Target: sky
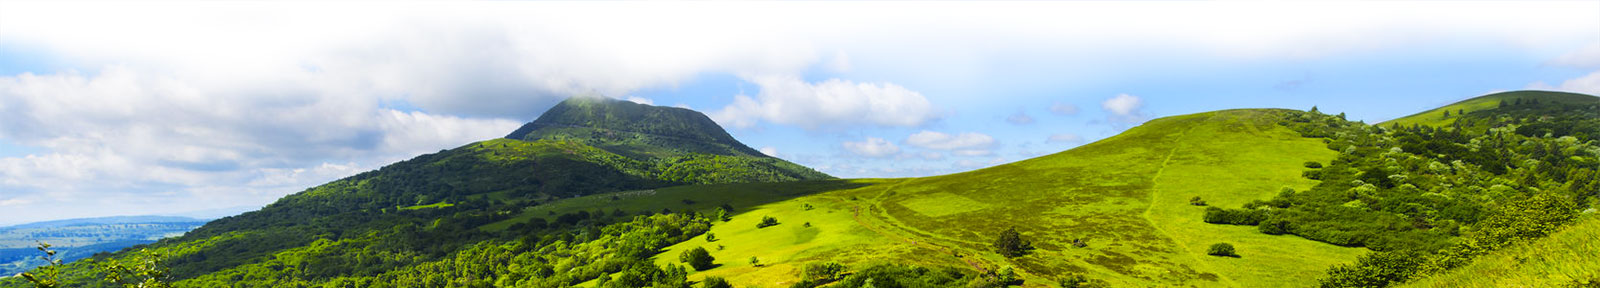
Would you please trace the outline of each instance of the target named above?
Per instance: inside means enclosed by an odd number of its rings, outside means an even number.
[[[393,3],[221,2],[6,2],[0,2],[0,225],[91,216],[162,214],[264,204],[313,186],[423,154],[503,136],[568,96],[595,95],[704,112],[749,147],[840,177],[911,177],[954,173],[1045,155],[1106,138],[1153,118],[1235,108],[1312,108],[1374,123],[1497,91],[1532,89],[1600,94],[1600,1],[1120,2],[404,2]]]

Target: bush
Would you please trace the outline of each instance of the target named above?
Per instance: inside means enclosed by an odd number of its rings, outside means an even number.
[[[813,262],[806,265],[801,276],[803,279],[816,281],[818,284],[822,284],[834,281],[839,280],[847,268],[843,265],[839,263],[830,261],[825,263]]]
[[[1262,233],[1272,235],[1279,235],[1289,233],[1288,221],[1281,219],[1269,219],[1259,223],[1258,230]]]
[[[708,276],[701,283],[701,288],[733,288],[733,286],[727,282],[724,278],[720,277]]]
[[[712,268],[714,259],[706,250],[700,247],[695,248],[684,252],[680,255],[680,261],[686,263],[698,271],[701,271]]]
[[[1321,168],[1324,166],[1320,163],[1315,161],[1308,161],[1303,164],[1305,168]]]
[[[768,216],[763,216],[762,221],[757,224],[757,228],[763,228],[778,225],[779,223],[775,218]]]
[[[996,241],[994,245],[999,253],[1007,257],[1018,257],[1023,255],[1033,248],[1030,241],[1021,239],[1020,233],[1016,231],[1014,226],[1002,232],[1000,236]]]
[[[1232,245],[1228,243],[1217,243],[1210,246],[1207,253],[1209,255],[1215,256],[1234,257],[1238,257]]]
[[[1225,209],[1214,207],[1207,207],[1204,216],[1204,221],[1208,223],[1217,224],[1252,225],[1256,225],[1267,218],[1267,215],[1264,211],[1251,209]]]
[[[1198,196],[1193,196],[1189,201],[1190,205],[1199,206],[1206,206],[1207,204],[1202,198]]]

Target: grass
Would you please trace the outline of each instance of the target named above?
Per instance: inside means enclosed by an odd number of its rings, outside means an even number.
[[[1403,287],[1589,287],[1600,286],[1600,258],[1595,257],[1600,254],[1600,218],[1590,215],[1584,220],[1546,238],[1511,246],[1479,258],[1467,266],[1455,269],[1443,274],[1406,283]]]
[[[441,202],[437,203],[424,205],[418,205],[398,208],[401,210],[415,210],[433,208],[445,208],[454,206],[454,204],[446,202]]]
[[[1378,125],[1382,127],[1387,127],[1397,123],[1403,126],[1408,126],[1416,124],[1438,127],[1445,127],[1454,123],[1461,112],[1470,113],[1474,111],[1493,109],[1497,107],[1502,100],[1508,103],[1514,103],[1519,97],[1525,100],[1538,99],[1543,102],[1590,103],[1595,102],[1595,96],[1561,92],[1541,91],[1512,91],[1485,95],[1457,102],[1452,104],[1380,123]],[[1449,117],[1443,116],[1446,111],[1453,115]]]
[[[1304,161],[1326,161],[1335,155],[1316,139],[1306,139],[1275,124],[1277,110],[1231,110],[1158,119],[1114,137],[1061,153],[964,173],[911,179],[857,180],[862,186],[807,189],[815,194],[761,198],[772,201],[745,209],[730,222],[717,224],[710,230],[721,240],[707,243],[702,237],[669,247],[657,259],[658,264],[675,263],[677,253],[696,247],[706,247],[722,266],[693,274],[692,281],[707,276],[721,276],[740,287],[780,287],[789,285],[807,262],[834,261],[858,268],[876,261],[984,269],[1014,266],[1031,287],[1040,287],[1068,274],[1080,274],[1119,286],[1196,286],[1275,287],[1311,285],[1329,265],[1351,261],[1365,249],[1340,247],[1291,236],[1274,236],[1257,233],[1253,227],[1204,224],[1200,221],[1203,207],[1189,205],[1188,198],[1198,195],[1212,204],[1233,207],[1255,199],[1268,199],[1284,187],[1304,189],[1316,183],[1299,177]],[[739,192],[722,186],[688,186],[660,189],[655,196],[617,200],[619,208],[668,202],[691,195],[708,199],[749,199],[761,196],[720,194]],[[1001,257],[990,246],[1001,230],[1014,226],[1037,247],[1032,254],[1016,258]],[[1205,257],[1206,246],[1217,242],[1233,243],[1242,257]],[[762,229],[754,227],[762,216],[774,217],[784,224]],[[1073,239],[1088,239],[1088,248],[1072,247]],[[758,257],[765,266],[749,265],[749,257]]]

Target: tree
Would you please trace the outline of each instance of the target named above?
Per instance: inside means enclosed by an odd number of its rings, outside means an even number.
[[[1202,198],[1198,196],[1193,196],[1189,201],[1190,204],[1194,206],[1206,206],[1207,204]]]
[[[758,257],[754,256],[750,257],[749,262],[752,266],[756,267],[760,267],[764,266],[760,261]]]
[[[706,250],[700,247],[695,248],[684,252],[679,257],[680,261],[686,263],[698,271],[701,271],[712,268],[714,259]]]
[[[1449,118],[1450,116],[1450,111],[1447,110],[1443,112],[1443,117],[1445,118]]]
[[[994,245],[999,253],[1007,257],[1018,257],[1027,253],[1033,249],[1030,241],[1022,239],[1020,233],[1016,231],[1014,226],[1002,232]]]
[[[733,286],[727,282],[724,278],[720,277],[708,276],[701,283],[701,288],[733,288]]]
[[[1232,245],[1228,243],[1217,243],[1210,246],[1207,253],[1209,255],[1215,256],[1232,257],[1238,257]]]
[[[778,225],[779,223],[775,218],[768,216],[763,216],[761,222],[757,224],[757,228],[763,228]]]
[[[715,234],[713,233],[709,233],[709,232],[705,234],[705,240],[708,242],[714,242],[718,240],[715,236]]]

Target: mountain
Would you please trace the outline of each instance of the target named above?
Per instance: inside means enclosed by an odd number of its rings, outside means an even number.
[[[743,183],[830,179],[828,175],[779,159],[760,154],[734,139],[706,116],[692,110],[642,105],[613,100],[574,98],[557,105],[537,120],[511,134],[512,138],[487,140],[402,161],[292,194],[258,210],[218,219],[182,236],[135,248],[166,254],[175,279],[234,274],[276,259],[300,259],[308,250],[323,251],[330,242],[352,250],[323,255],[327,257],[376,249],[365,257],[384,257],[360,265],[360,271],[383,271],[449,255],[454,251],[481,241],[514,235],[480,232],[475,227],[505,219],[529,207],[560,199],[607,192],[634,191],[689,184]],[[348,267],[313,265],[296,277],[318,278],[357,272]],[[88,284],[97,279],[91,271],[77,270],[68,277]],[[120,253],[107,259],[125,260],[137,253]]]
[[[702,287],[725,281],[737,287],[1002,287],[1006,286],[1383,287],[1453,271],[1506,246],[1537,241],[1583,219],[1600,190],[1599,113],[1595,103],[1525,96],[1523,102],[1470,111],[1444,125],[1369,125],[1318,112],[1281,109],[1237,109],[1158,118],[1109,138],[1059,153],[962,173],[902,179],[834,179],[775,158],[753,154],[702,115],[611,100],[571,99],[504,139],[494,139],[421,156],[296,193],[258,211],[216,220],[186,235],[95,259],[100,263],[147,263],[151,253],[164,255],[177,287]],[[108,273],[77,262],[64,267],[62,278],[75,285],[96,286]],[[0,280],[0,287],[22,286],[16,278]]]
[[[154,242],[161,238],[178,236],[204,224],[205,220],[183,217],[159,216],[116,216],[106,217],[57,220],[0,227],[0,275],[14,275],[47,263],[38,258],[39,254],[35,247],[40,240],[55,245],[61,259],[68,262],[88,257],[96,253],[116,251],[126,247]]]
[[[528,123],[509,134],[506,138],[529,141],[544,140],[569,140],[605,149],[623,155],[636,157],[677,155],[691,153],[711,154],[729,156],[766,156],[739,142],[708,117],[698,112],[683,108],[654,106],[627,101],[597,97],[574,97],[561,102],[538,117],[535,121]]]

